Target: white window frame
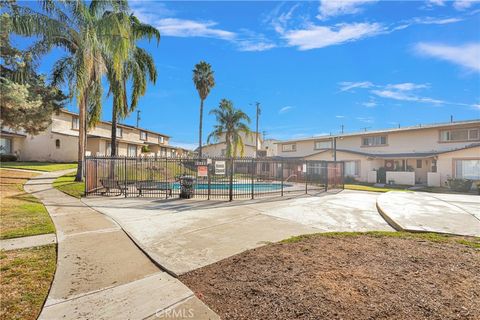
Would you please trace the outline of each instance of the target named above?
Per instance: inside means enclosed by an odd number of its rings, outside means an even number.
[[[296,152],[296,143],[289,143],[287,144],[282,144],[282,152]]]
[[[116,130],[116,137],[120,138],[123,137],[123,128],[119,127],[117,127]]]
[[[332,141],[330,140],[319,140],[314,142],[314,150],[331,149],[332,147]],[[326,145],[327,143],[328,145],[328,146]],[[323,147],[322,145],[323,143]]]
[[[78,116],[74,116],[73,115],[72,120],[71,126],[73,130],[79,130],[80,122],[79,123],[79,118]]]
[[[145,141],[147,141],[148,137],[148,133],[145,131],[140,131],[140,140]],[[143,135],[145,136],[143,139]]]
[[[363,136],[361,142],[361,146],[363,147],[367,147],[386,146],[388,143],[388,139],[387,135],[377,135],[373,136]],[[366,138],[370,142],[365,143]],[[384,143],[382,143],[382,139],[384,139]]]
[[[354,177],[359,177],[360,175],[360,160],[346,160],[348,161],[344,161],[344,176],[347,177],[347,176]],[[349,172],[347,175],[347,165],[353,163],[354,167],[353,166],[354,172],[353,174]]]
[[[8,145],[8,151],[5,147],[4,149],[4,143],[1,143],[0,146],[0,154],[8,154],[8,155],[13,153],[13,139],[12,139],[8,137],[0,137],[2,138],[0,139],[5,141],[5,145]],[[8,140],[8,144],[7,142]]]
[[[127,147],[127,156],[130,157],[135,157],[137,156],[138,148],[137,146],[132,144],[128,144]],[[135,148],[135,154],[133,155],[130,154],[131,148],[135,147],[133,148]]]
[[[480,128],[476,127],[474,128],[465,128],[453,129],[441,130],[440,133],[440,141],[443,142],[452,142],[473,141],[479,141],[480,139]],[[452,133],[457,133],[461,131],[465,131],[466,135],[466,139],[452,139]]]
[[[163,136],[159,136],[158,138],[158,142],[161,144],[165,143],[164,142],[164,137]]]
[[[455,178],[461,178],[473,180],[480,180],[480,158],[478,159],[454,159],[454,174]],[[464,173],[465,169],[464,170],[463,163],[465,162],[473,162],[472,166],[466,174]],[[459,168],[459,164],[463,164],[461,168]]]

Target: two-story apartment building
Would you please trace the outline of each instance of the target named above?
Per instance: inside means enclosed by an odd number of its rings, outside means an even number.
[[[213,143],[202,146],[202,150],[203,156],[210,157],[224,157],[226,154],[226,145],[225,138],[221,137],[217,143]],[[241,135],[244,145],[244,150],[243,157],[256,157],[256,145],[255,141],[257,136],[255,132],[253,132],[247,136],[242,133]],[[269,143],[265,144],[261,134],[258,134],[258,156],[263,157],[267,156],[267,152],[268,146],[272,147]],[[237,156],[240,157],[240,150],[237,150]]]
[[[377,171],[382,167],[387,170],[387,181],[399,184],[427,184],[433,186],[444,185],[449,178],[466,178],[480,181],[480,120],[470,120],[383,130],[323,136],[277,142],[277,156],[288,158],[294,157],[309,160],[329,160],[345,161],[345,174],[363,182],[377,182]]]
[[[39,161],[72,162],[77,161],[79,126],[79,114],[62,109],[52,114],[52,122],[46,130],[36,135],[31,135],[2,131],[1,138],[1,153],[6,154],[15,154],[20,161]],[[122,156],[137,156],[141,155],[166,157],[175,156],[181,156],[187,153],[187,150],[169,145],[170,136],[145,129],[123,124],[119,124],[117,128],[117,155]],[[86,155],[111,155],[111,122],[101,121],[93,128],[89,129],[87,134]]]

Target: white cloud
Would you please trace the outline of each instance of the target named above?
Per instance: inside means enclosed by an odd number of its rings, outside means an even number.
[[[339,119],[344,118],[346,117],[342,115],[336,115],[335,117]]]
[[[427,3],[429,5],[444,6],[445,4],[445,0],[428,0]]]
[[[474,4],[479,2],[480,0],[457,0],[453,2],[453,7],[457,10],[462,11],[467,9],[474,5]]]
[[[399,91],[389,90],[372,90],[371,93],[383,98],[388,98],[396,100],[418,102],[436,104],[444,104],[445,102],[441,100],[434,99],[426,97],[423,97],[404,92],[400,90]]]
[[[180,142],[174,141],[170,141],[169,144],[174,146],[184,148],[188,150],[194,150],[198,147],[198,143]]]
[[[214,28],[217,24],[216,22],[210,21],[201,22],[192,20],[179,19],[175,18],[167,18],[163,19],[160,19],[154,22],[154,26],[160,30],[161,34],[166,36],[187,37],[205,37],[216,38],[226,40],[232,40],[235,38],[236,34],[232,32],[220,29]]]
[[[480,43],[473,43],[456,46],[447,45],[435,43],[418,43],[415,47],[416,52],[419,54],[436,58],[450,62],[461,66],[469,70],[480,71]]]
[[[474,104],[471,106],[475,109],[480,110],[480,103],[476,104]]]
[[[283,114],[286,113],[292,109],[294,108],[291,106],[284,106],[286,107],[282,107],[278,112],[279,114]]]
[[[418,84],[407,82],[409,83],[390,84],[389,83],[386,87],[390,89],[393,89],[401,91],[410,91],[418,89],[428,88],[430,86],[426,84]]]
[[[356,119],[364,123],[372,123],[374,122],[374,118],[372,117],[357,117]]]
[[[339,83],[340,87],[340,91],[344,92],[345,91],[349,91],[353,89],[360,88],[369,88],[373,86],[373,83],[372,83],[368,81],[363,81],[365,82],[341,82]]]
[[[367,4],[376,2],[378,0],[320,0],[319,13],[317,16],[318,19],[323,20],[331,17],[348,14],[353,14],[361,12],[362,10],[361,6]]]
[[[296,46],[301,50],[306,50],[327,47],[327,46],[336,45],[369,37],[379,34],[385,31],[381,24],[377,23],[355,23],[351,24],[340,24],[332,27],[311,25],[305,29],[295,30],[285,32],[283,35],[289,46]]]
[[[377,104],[375,101],[370,101],[362,103],[362,105],[368,108],[372,108],[378,105]]]

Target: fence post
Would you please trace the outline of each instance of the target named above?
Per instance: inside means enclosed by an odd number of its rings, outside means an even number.
[[[328,184],[329,180],[328,182],[329,176],[329,162],[325,162],[326,166],[326,170],[325,185],[325,192],[329,191],[328,190]]]
[[[87,195],[88,183],[89,183],[88,174],[87,168],[86,168],[85,169],[85,178],[84,193],[85,197]],[[86,166],[87,167],[87,158],[85,162]]]
[[[283,198],[284,192],[284,178],[283,180],[284,176],[284,163],[282,159],[281,162],[281,195]]]
[[[256,164],[253,158],[252,157],[251,164],[251,171],[252,169],[251,176],[251,198],[253,201],[254,197],[254,171],[256,171]]]
[[[304,174],[305,180],[305,194],[308,194],[308,170],[307,159],[304,164],[305,166],[305,176]]]
[[[211,170],[211,166],[208,162],[208,159],[207,161],[207,175],[208,185],[207,200],[210,200],[211,192],[211,176],[210,172]]]
[[[165,158],[165,188],[166,188],[165,191],[165,199],[168,199],[168,160],[169,159]]]
[[[125,155],[124,160],[124,182],[125,198],[127,198],[128,187],[127,186],[127,158]]]
[[[233,169],[234,162],[233,157],[230,157],[230,173],[229,190],[229,201],[232,201],[233,199],[233,178],[234,172],[233,174],[234,167]]]

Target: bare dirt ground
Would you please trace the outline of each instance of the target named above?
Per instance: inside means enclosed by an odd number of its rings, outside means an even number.
[[[254,249],[180,276],[180,280],[190,287],[204,302],[224,319],[402,319],[480,319],[480,239],[473,237],[474,247],[461,244],[465,239],[435,236],[399,235],[397,232],[390,235],[319,235],[299,238]]]

